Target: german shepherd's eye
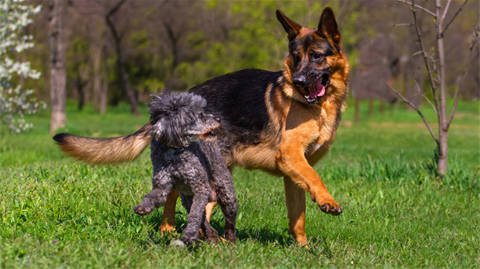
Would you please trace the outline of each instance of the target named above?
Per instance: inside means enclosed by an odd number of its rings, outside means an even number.
[[[311,53],[314,60],[318,60],[322,58],[323,58],[323,54],[314,52]]]

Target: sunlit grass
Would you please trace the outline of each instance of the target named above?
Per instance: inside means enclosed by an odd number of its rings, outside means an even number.
[[[435,175],[433,157],[434,144],[415,112],[394,110],[392,115],[376,115],[358,125],[348,124],[353,118],[352,105],[347,111],[330,154],[315,167],[334,197],[343,207],[344,213],[336,218],[323,213],[307,198],[306,231],[310,241],[309,250],[296,245],[287,232],[288,223],[282,180],[259,171],[246,171],[237,168],[234,172],[234,180],[240,206],[237,227],[238,246],[198,244],[185,250],[168,249],[169,241],[180,237],[186,222],[186,211],[178,203],[176,217],[178,234],[160,235],[158,230],[162,209],[146,217],[137,216],[132,209],[151,188],[151,166],[147,151],[135,162],[114,166],[87,166],[65,157],[58,149],[48,133],[48,113],[31,117],[36,127],[30,134],[10,135],[3,127],[1,131],[0,196],[0,267],[72,267],[129,268],[152,267],[160,268],[189,267],[231,268],[238,267],[303,267],[477,267],[480,262],[480,177],[472,178],[479,164],[479,117],[472,112],[479,103],[467,103],[459,107],[459,113],[466,114],[453,125],[450,137],[449,175],[441,181]],[[132,133],[149,119],[145,109],[143,116],[137,118],[128,114],[128,106],[103,116],[99,116],[90,111],[80,113],[70,108],[67,127],[63,131],[89,136],[126,135]],[[217,208],[212,218],[212,224],[222,233],[223,216]],[[362,114],[366,117],[366,110],[363,106]]]

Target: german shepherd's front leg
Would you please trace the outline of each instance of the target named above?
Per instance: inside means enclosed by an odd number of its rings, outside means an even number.
[[[312,200],[317,203],[323,212],[334,215],[338,215],[342,213],[341,206],[332,198],[327,189],[326,186],[319,176],[310,165],[305,158],[303,149],[297,145],[288,143],[281,145],[275,157],[280,170],[288,176],[294,183],[310,193]]]
[[[317,203],[323,212],[334,215],[338,215],[342,213],[341,207],[331,196],[322,180],[314,170],[308,163],[303,154],[302,149],[294,145],[290,145],[285,147],[281,147],[277,153],[276,158],[277,163],[282,172],[288,176],[284,177],[284,182],[286,197],[286,202],[288,211],[289,225],[289,233],[293,235],[295,241],[303,245],[307,245],[307,238],[305,232],[305,191],[309,192],[313,201]]]

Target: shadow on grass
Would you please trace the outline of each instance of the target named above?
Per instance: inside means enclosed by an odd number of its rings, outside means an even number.
[[[237,229],[237,242],[248,241],[248,240],[265,245],[276,244],[282,246],[288,246],[296,243],[288,233],[288,228],[281,230],[277,227],[255,226],[244,229]],[[158,214],[154,217],[150,218],[147,222],[153,226],[152,230],[149,234],[149,241],[143,241],[140,243],[146,247],[152,244],[160,245],[164,244],[169,245],[170,241],[176,238],[180,239],[187,224],[186,216],[180,212],[176,212],[176,231],[173,233],[167,233],[160,236],[160,227],[162,215]],[[215,219],[211,220],[211,224],[217,231],[220,236],[223,237],[224,231],[224,223],[223,219]]]
[[[237,239],[241,241],[250,240],[257,242],[263,245],[276,244],[281,246],[285,246],[293,244],[294,242],[291,237],[288,233],[288,228],[283,231],[273,230],[272,227],[261,227],[255,226],[257,227],[250,227],[246,229],[241,230],[237,230]]]

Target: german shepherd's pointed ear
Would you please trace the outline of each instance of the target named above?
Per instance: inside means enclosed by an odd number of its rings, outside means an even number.
[[[300,29],[303,27],[291,20],[287,17],[278,9],[276,11],[276,16],[277,18],[283,26],[288,35],[289,42],[293,39],[300,33]]]
[[[318,27],[317,32],[318,35],[327,39],[330,39],[334,44],[336,48],[338,48],[340,44],[341,40],[340,31],[339,33],[337,24],[333,10],[329,7],[327,7],[323,10]]]

